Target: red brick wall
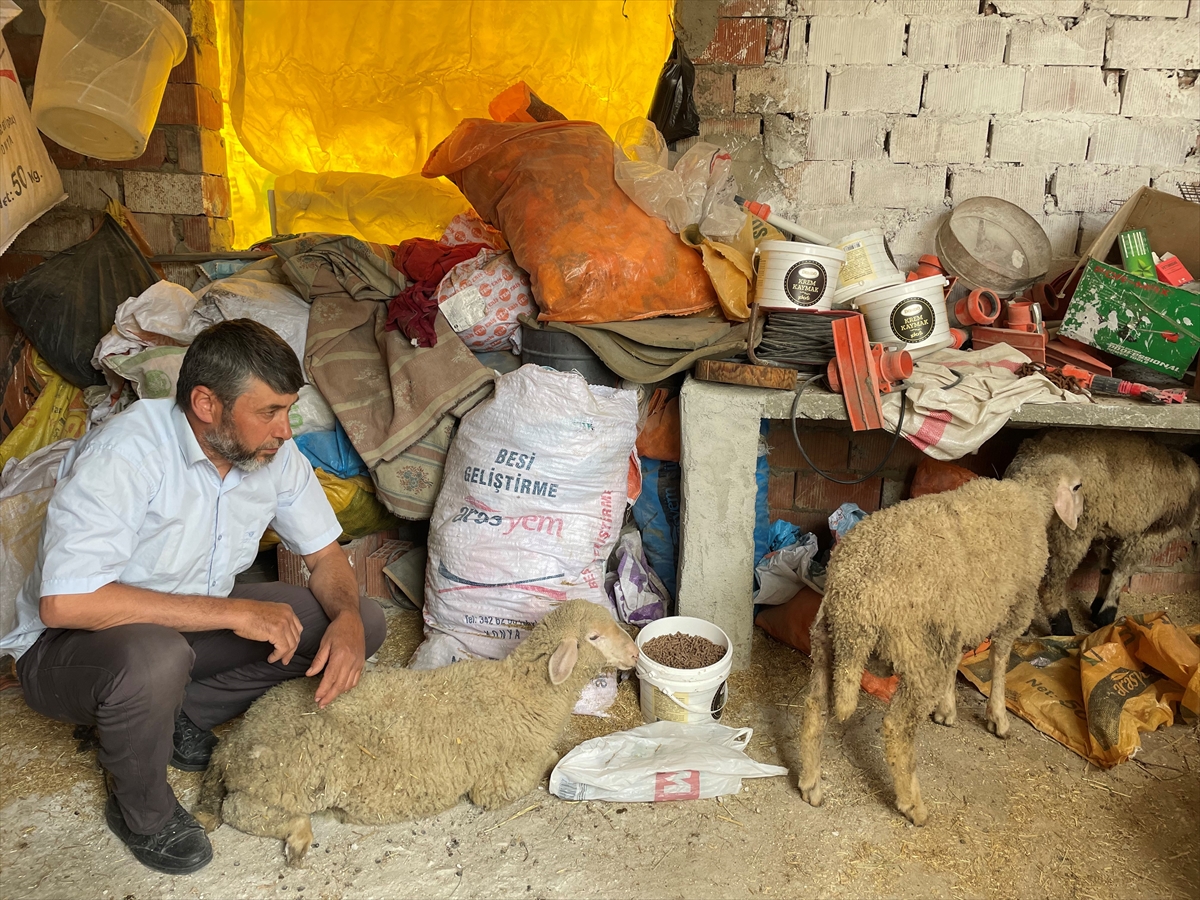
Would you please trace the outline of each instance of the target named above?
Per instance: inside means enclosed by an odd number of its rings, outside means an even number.
[[[771,421],[767,438],[769,471],[768,499],[771,519],[785,519],[817,535],[823,547],[829,544],[828,516],[844,502],[853,502],[869,513],[907,498],[922,453],[902,438],[880,473],[859,485],[840,485],[816,475],[797,451],[788,421]],[[882,432],[852,432],[847,425],[833,422],[807,423],[799,425],[800,440],[813,463],[844,481],[867,475],[882,460],[892,437]],[[1200,590],[1200,550],[1194,540],[1187,539],[1174,542],[1134,576],[1128,589],[1138,593],[1171,593]],[[1032,432],[1005,428],[973,454],[954,463],[986,477],[1000,477],[1011,461],[1021,441]],[[1072,590],[1096,592],[1100,587],[1101,563],[1095,556],[1088,556],[1071,581]]]

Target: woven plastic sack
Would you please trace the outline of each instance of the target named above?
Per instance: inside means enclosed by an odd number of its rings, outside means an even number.
[[[67,382],[47,365],[39,356],[34,355],[33,367],[45,380],[43,388],[31,408],[0,444],[0,467],[12,459],[23,460],[39,450],[60,440],[78,438],[86,431],[88,424],[88,410],[81,390]]]
[[[560,602],[581,597],[615,612],[603,586],[603,566],[616,541],[627,499],[629,461],[636,437],[637,405],[635,393],[589,385],[581,376],[527,365],[498,379],[494,396],[464,416],[447,458],[443,484],[431,516],[424,616],[428,641],[418,649],[412,665],[423,668],[467,657],[503,658]],[[605,698],[604,707],[615,697],[615,680],[610,679]]]
[[[697,253],[681,243],[660,220],[646,216],[616,183],[613,166],[613,141],[594,123],[573,121],[515,125],[468,118],[432,152],[422,172],[428,177],[447,176],[460,188],[482,219],[502,231],[518,265],[528,273],[541,320],[591,323],[632,320],[700,312],[716,307],[716,296]]]

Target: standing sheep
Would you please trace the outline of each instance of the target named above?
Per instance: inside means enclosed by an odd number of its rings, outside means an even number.
[[[1144,434],[1077,430],[1055,430],[1023,442],[1005,477],[1015,476],[1032,462],[1052,453],[1067,456],[1079,465],[1083,478],[1084,511],[1075,531],[1051,520],[1048,533],[1050,560],[1041,591],[1041,601],[1055,635],[1073,635],[1074,630],[1068,609],[1067,582],[1094,543],[1113,541],[1111,582],[1103,596],[1097,596],[1091,604],[1091,619],[1097,628],[1116,620],[1120,592],[1137,568],[1167,545],[1197,527],[1200,510],[1200,467],[1185,454],[1158,444]]]
[[[845,536],[830,557],[824,601],[812,629],[812,672],[800,735],[800,793],[812,806],[821,806],[820,759],[831,693],[837,719],[844,722],[857,708],[861,668],[873,651],[890,661],[901,682],[883,721],[886,758],[893,777],[898,809],[917,826],[928,819],[915,773],[914,742],[918,722],[932,712],[937,723],[955,724],[955,677],[962,650],[992,635],[992,686],[987,708],[988,730],[1005,738],[1009,727],[1005,705],[1005,667],[1013,641],[1029,625],[1047,557],[1046,524],[1055,513],[1071,528],[1080,516],[1080,475],[1069,458],[1044,457],[1011,480],[976,479],[953,491],[909,500],[872,514]]]
[[[298,865],[312,842],[310,814],[329,809],[351,823],[385,824],[426,816],[455,806],[464,794],[484,808],[497,808],[533,790],[556,760],[554,748],[586,683],[607,667],[633,668],[639,650],[605,609],[584,600],[567,601],[546,616],[505,660],[466,660],[428,672],[399,669],[366,673],[356,689],[319,711],[313,700],[314,679],[301,679],[281,684],[256,701],[233,732],[220,743],[205,775],[196,816],[210,831],[224,821],[247,833],[285,839],[288,863]]]

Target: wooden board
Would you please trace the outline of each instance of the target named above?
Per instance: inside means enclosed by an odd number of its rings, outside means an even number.
[[[797,371],[792,369],[725,362],[717,360],[701,360],[696,363],[694,374],[698,380],[789,391],[795,391],[797,382]]]

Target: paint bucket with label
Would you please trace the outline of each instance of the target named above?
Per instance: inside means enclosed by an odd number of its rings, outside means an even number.
[[[784,241],[763,241],[759,246],[756,302],[764,309],[791,310],[828,310],[832,308],[833,293],[837,288],[840,270],[847,254],[836,248],[812,244]]]
[[[949,346],[954,342],[949,327],[943,288],[947,281],[942,275],[936,275],[869,292],[856,298],[855,305],[865,314],[868,336],[870,342],[901,347],[915,358]]]
[[[846,260],[839,273],[839,286],[832,297],[835,304],[844,303],[862,294],[888,286],[902,283],[904,279],[889,255],[882,230],[877,228],[848,235],[834,245],[846,254]]]
[[[695,724],[719,720],[727,698],[727,680],[731,670],[733,654],[730,640],[724,631],[713,623],[695,617],[671,616],[653,622],[642,629],[636,640],[640,652],[636,667],[640,688],[640,703],[645,723],[663,720]],[[681,633],[700,636],[726,648],[726,654],[716,664],[694,669],[682,669],[664,665],[649,658],[642,649],[646,642],[657,636]]]

